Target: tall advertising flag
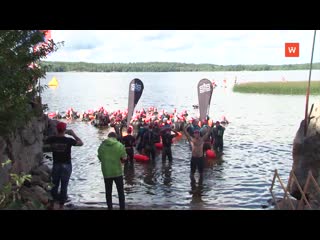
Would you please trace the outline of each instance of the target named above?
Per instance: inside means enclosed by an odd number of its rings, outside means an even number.
[[[206,79],[201,79],[203,80],[200,80],[197,87],[198,89],[198,97],[199,103],[200,119],[201,121],[206,119],[206,116],[209,115],[210,104],[213,91],[213,86],[210,80]]]
[[[128,107],[127,128],[128,127],[129,127],[132,116],[135,108],[143,92],[144,88],[143,82],[140,79],[136,78],[130,82],[129,87]]]

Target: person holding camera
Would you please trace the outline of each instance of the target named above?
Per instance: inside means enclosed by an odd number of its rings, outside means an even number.
[[[60,208],[62,210],[64,205],[67,200],[67,192],[69,180],[72,172],[71,154],[71,150],[72,146],[82,146],[83,144],[82,140],[75,134],[73,130],[66,129],[67,125],[63,122],[59,122],[56,127],[57,129],[57,135],[48,137],[45,142],[51,145],[53,156],[53,160],[52,175],[51,175],[53,186],[51,190],[51,193],[53,200],[50,207],[53,208],[54,206],[54,202],[59,202]],[[61,186],[60,194],[58,194],[58,191],[60,184]],[[71,135],[72,137],[67,137],[64,135]]]

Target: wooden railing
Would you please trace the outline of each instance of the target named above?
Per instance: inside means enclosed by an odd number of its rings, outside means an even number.
[[[278,173],[277,169],[275,169],[271,187],[269,189],[275,204],[276,208],[280,210],[283,209],[283,205],[281,206],[277,200],[273,191],[274,186],[277,178],[279,182],[281,187],[284,192],[282,203],[285,203],[286,206],[289,205],[291,210],[301,210],[306,208],[307,207],[309,209],[313,209],[312,208],[308,199],[306,195],[309,189],[310,183],[314,183],[313,184],[317,192],[320,194],[320,188],[317,182],[313,176],[311,170],[309,170],[307,179],[303,189],[302,188],[296,176],[293,171],[291,171],[289,176],[288,183],[286,187],[285,186]],[[296,203],[295,204],[291,198],[290,199],[289,187],[292,181],[296,184],[297,184],[298,189],[301,194],[301,199]]]

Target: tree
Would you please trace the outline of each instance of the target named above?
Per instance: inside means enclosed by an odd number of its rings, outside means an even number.
[[[63,42],[56,44],[52,39],[48,40],[45,39],[46,31],[36,30],[1,30],[0,33],[0,114],[0,135],[4,136],[11,132],[15,129],[22,126],[34,115],[34,111],[30,111],[30,102],[35,99],[36,95],[42,91],[42,88],[37,87],[37,83],[39,79],[45,77],[46,69],[40,67],[40,61],[50,53],[56,51]]]

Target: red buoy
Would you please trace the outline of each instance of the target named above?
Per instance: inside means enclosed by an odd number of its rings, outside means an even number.
[[[47,117],[52,118],[56,117],[56,113],[54,112],[52,112],[47,115],[49,116]]]
[[[209,149],[206,151],[206,154],[207,158],[212,158],[210,159],[215,158],[216,158],[216,154],[213,150]]]
[[[163,149],[163,143],[159,142],[157,142],[156,144],[155,142],[155,147],[160,150]]]
[[[145,155],[139,154],[135,154],[134,157],[135,160],[141,162],[147,162],[149,159],[149,157]]]

